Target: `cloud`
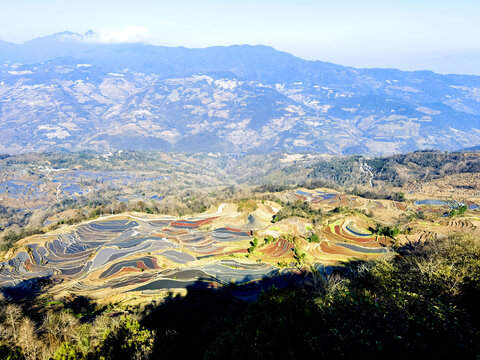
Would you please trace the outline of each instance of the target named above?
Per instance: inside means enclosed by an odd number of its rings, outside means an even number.
[[[146,27],[132,25],[118,31],[105,31],[99,32],[89,31],[82,35],[77,34],[67,36],[70,38],[74,37],[76,40],[84,42],[93,43],[103,43],[107,44],[120,43],[144,43],[152,40],[153,36],[151,35]]]
[[[99,41],[103,43],[121,43],[142,42],[149,41],[152,37],[146,27],[132,25],[119,31],[107,32],[103,32],[99,34]]]

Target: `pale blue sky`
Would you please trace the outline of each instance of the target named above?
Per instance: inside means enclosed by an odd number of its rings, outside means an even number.
[[[214,45],[249,44],[260,44],[269,45],[307,59],[315,59],[356,66],[391,66],[403,68],[418,67],[422,59],[437,58],[449,55],[471,53],[480,53],[480,1],[466,0],[405,0],[399,1],[377,0],[295,0],[255,0],[234,1],[230,0],[177,0],[173,1],[133,0],[0,0],[0,39],[19,43],[33,38],[67,30],[82,33],[90,29],[101,33],[104,39],[116,39],[130,32],[121,31],[126,28],[138,32],[136,39],[140,38],[149,43],[171,46],[202,47]]]

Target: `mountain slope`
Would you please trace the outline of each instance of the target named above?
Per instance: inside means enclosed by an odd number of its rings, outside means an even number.
[[[391,69],[356,69],[318,61],[307,61],[266,46],[241,45],[200,49],[173,48],[140,44],[102,44],[91,42],[93,32],[84,35],[66,32],[38,39],[19,45],[1,42],[0,93],[0,129],[3,139],[0,152],[93,149],[104,151],[115,149],[154,149],[179,151],[232,152],[304,151],[379,154],[428,148],[451,150],[480,144],[480,77],[459,75],[441,75],[426,71],[407,72]]]

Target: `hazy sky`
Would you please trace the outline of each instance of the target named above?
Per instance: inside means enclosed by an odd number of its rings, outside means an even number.
[[[155,44],[171,46],[202,47],[213,45],[247,44],[260,44],[269,45],[307,59],[315,59],[356,66],[388,66],[404,68],[421,67],[422,61],[460,54],[480,54],[480,0],[397,0],[328,0],[255,0],[175,0],[167,1],[155,0],[0,0],[0,39],[20,43],[33,38],[67,30],[82,33],[90,29],[100,33],[100,40],[107,42],[137,40]]]

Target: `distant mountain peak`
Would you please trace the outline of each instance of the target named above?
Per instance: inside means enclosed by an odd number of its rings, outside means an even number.
[[[78,38],[82,36],[81,34],[69,31],[63,31],[65,32],[60,32],[45,36],[33,39],[26,42],[23,44],[25,45],[42,42],[49,41],[63,41],[67,39],[74,39]]]
[[[96,32],[90,29],[89,30],[85,32],[84,36],[92,36],[97,34]]]

